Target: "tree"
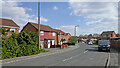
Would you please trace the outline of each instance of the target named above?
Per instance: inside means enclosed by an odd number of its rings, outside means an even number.
[[[88,37],[92,37],[92,34],[89,34]]]
[[[74,45],[76,41],[76,37],[75,36],[71,36],[69,39],[69,43]]]

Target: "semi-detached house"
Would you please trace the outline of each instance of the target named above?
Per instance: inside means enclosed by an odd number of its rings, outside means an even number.
[[[57,44],[57,34],[54,30],[54,28],[53,30],[50,26],[44,25],[40,25],[40,36],[41,44],[42,48],[54,48]],[[38,34],[38,24],[30,22],[28,22],[23,28],[21,31],[22,32],[26,30],[29,32],[33,31],[31,32],[37,32]]]
[[[0,18],[0,27],[2,27],[4,29],[8,30],[9,29],[10,30],[6,36],[7,37],[12,35],[11,31],[14,31],[17,35],[19,32],[20,27],[13,21],[14,20],[8,19]]]

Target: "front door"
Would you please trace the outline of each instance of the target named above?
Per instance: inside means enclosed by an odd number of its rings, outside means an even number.
[[[48,40],[48,48],[50,48],[50,40]]]

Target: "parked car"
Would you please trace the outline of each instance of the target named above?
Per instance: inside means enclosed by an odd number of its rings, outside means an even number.
[[[98,49],[99,51],[103,50],[110,51],[110,41],[108,40],[99,40],[98,43]]]
[[[93,44],[92,41],[89,41],[88,44],[91,45]]]
[[[91,40],[86,40],[87,45],[90,41]]]

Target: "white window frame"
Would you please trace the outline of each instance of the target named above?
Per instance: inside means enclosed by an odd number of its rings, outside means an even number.
[[[44,35],[44,31],[40,31],[40,35],[43,36]]]
[[[10,31],[14,31],[15,33],[15,29],[14,28],[10,28]]]
[[[55,36],[55,32],[53,32],[52,35]]]

